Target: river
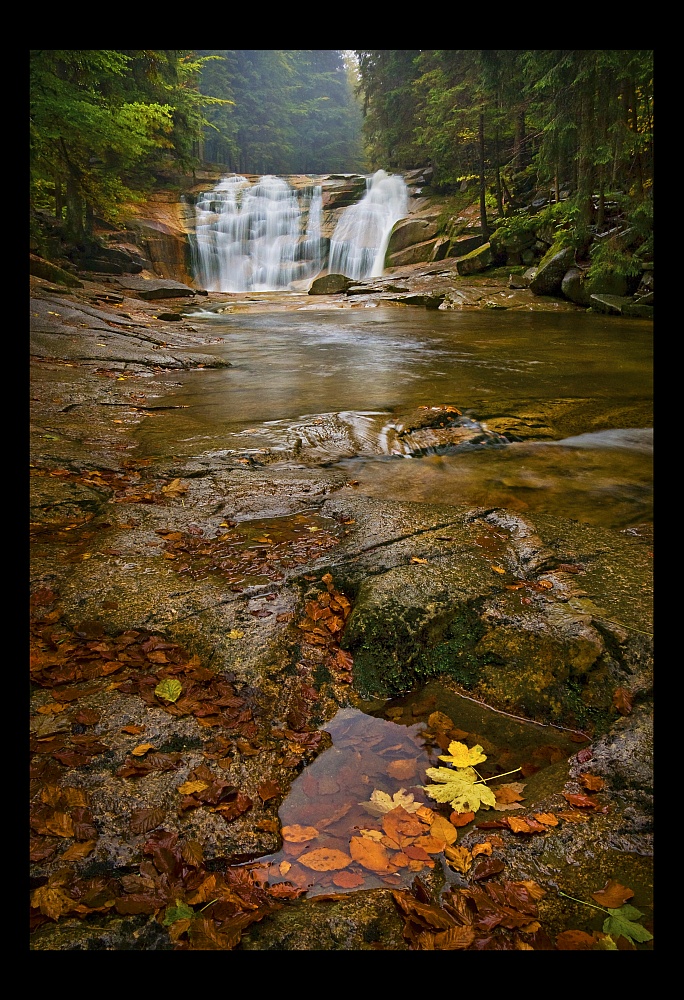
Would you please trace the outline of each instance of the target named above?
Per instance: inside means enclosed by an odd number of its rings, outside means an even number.
[[[564,313],[493,310],[445,311],[396,306],[343,308],[286,292],[277,296],[227,297],[226,312],[194,310],[191,323],[212,340],[205,350],[229,359],[232,367],[160,375],[169,391],[157,404],[182,407],[165,414],[165,421],[146,420],[138,430],[138,456],[188,457],[202,451],[278,456],[278,449],[291,465],[298,463],[285,449],[315,425],[327,427],[333,414],[346,430],[343,443],[335,433],[320,434],[316,449],[304,461],[345,468],[356,491],[371,496],[429,502],[504,506],[521,513],[547,512],[618,530],[652,521],[652,326],[647,322],[580,312]],[[408,409],[449,404],[483,427],[506,435],[493,443],[409,456],[388,454],[387,429]]]

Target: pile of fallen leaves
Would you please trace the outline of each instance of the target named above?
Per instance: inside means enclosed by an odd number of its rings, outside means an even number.
[[[335,587],[331,574],[327,573],[320,579],[326,588],[307,601],[304,608],[306,616],[298,622],[297,627],[303,634],[301,640],[301,658],[305,666],[315,666],[322,663],[329,669],[337,680],[346,683],[351,683],[353,660],[351,654],[341,649],[339,644],[346,621],[352,609],[350,600]]]
[[[171,479],[156,477],[152,479],[145,479],[145,473],[132,467],[125,471],[97,470],[90,470],[82,472],[75,472],[65,469],[55,469],[48,472],[40,469],[31,469],[32,476],[46,476],[112,492],[111,502],[120,503],[138,503],[164,505],[171,501],[179,498],[188,492],[188,485],[178,478]]]
[[[283,569],[295,568],[318,558],[326,551],[340,542],[341,531],[337,522],[314,515],[308,516],[299,515],[293,518],[271,519],[256,525],[248,521],[238,528],[235,521],[226,521],[213,538],[206,537],[203,529],[192,527],[186,532],[170,529],[158,529],[157,533],[164,538],[164,557],[171,561],[176,572],[199,580],[211,572],[225,577],[232,591],[241,592],[246,581],[252,583],[283,580]]]
[[[259,880],[258,873],[239,867],[227,868],[223,874],[206,870],[201,845],[195,840],[181,841],[176,833],[157,828],[144,844],[142,850],[145,857],[136,874],[79,878],[72,869],[62,867],[31,893],[31,930],[50,920],[56,921],[63,917],[86,917],[109,912],[125,915],[143,914],[151,916],[168,929],[169,935],[177,950],[230,950],[238,943],[245,928],[281,907],[280,900],[297,897],[299,893],[280,886],[270,888]]]
[[[472,875],[472,881],[479,883],[466,888],[451,887],[442,897],[438,905],[434,903],[418,879],[414,883],[412,892],[393,891],[392,895],[404,919],[404,936],[412,948],[418,950],[554,950],[554,945],[539,921],[537,901],[545,896],[545,890],[533,881],[506,881],[498,883],[484,881],[489,874]]]

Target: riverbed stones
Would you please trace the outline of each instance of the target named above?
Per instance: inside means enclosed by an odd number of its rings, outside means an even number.
[[[136,294],[140,298],[148,301],[167,298],[188,297],[196,295],[195,289],[181,282],[161,278],[155,279],[130,277],[132,278],[117,278],[116,283],[121,287]]]
[[[574,262],[575,250],[569,246],[556,252],[551,249],[541,260],[534,277],[530,284],[531,291],[537,295],[554,295],[561,291],[563,278]]]

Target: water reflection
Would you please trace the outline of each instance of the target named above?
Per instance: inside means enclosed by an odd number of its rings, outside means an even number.
[[[457,818],[448,804],[439,805],[425,793],[426,768],[440,765],[439,758],[454,740],[483,747],[488,761],[478,765],[478,773],[487,780],[514,770],[517,804],[500,791],[512,781],[497,783],[502,805],[478,816],[490,820],[505,809],[525,809],[524,788],[526,779],[546,766],[568,756],[577,749],[567,732],[524,722],[494,711],[445,689],[443,685],[429,684],[421,691],[383,705],[380,717],[345,707],[324,727],[334,742],[295,781],[279,812],[283,842],[282,850],[249,865],[259,869],[259,878],[273,885],[293,886],[310,896],[378,887],[408,887],[417,873],[442,862],[445,852],[472,823],[472,813]]]

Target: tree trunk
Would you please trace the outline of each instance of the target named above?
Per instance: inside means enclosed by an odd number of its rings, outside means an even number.
[[[55,217],[58,221],[62,219],[64,203],[63,196],[62,185],[60,176],[55,176]]]
[[[503,218],[504,212],[501,180],[499,160],[498,128],[495,132],[494,148],[495,152],[495,177],[496,189],[497,207],[499,216]]]
[[[88,237],[92,237],[94,228],[94,212],[92,204],[87,200],[85,203],[85,233]]]
[[[75,243],[82,243],[84,235],[83,214],[83,199],[81,195],[79,186],[75,178],[70,174],[67,179],[66,202],[66,232],[68,239]]]
[[[525,109],[521,107],[516,115],[513,154],[513,167],[516,172],[524,169],[526,162],[526,144],[525,140],[526,136]]]
[[[486,242],[489,238],[489,230],[486,213],[486,203],[485,199],[486,195],[485,176],[485,146],[484,123],[484,115],[482,112],[479,117],[479,174],[480,196],[480,215],[482,236]]]

